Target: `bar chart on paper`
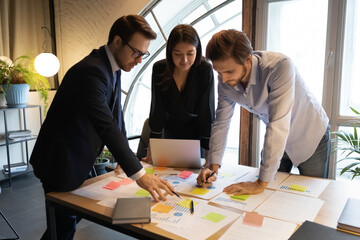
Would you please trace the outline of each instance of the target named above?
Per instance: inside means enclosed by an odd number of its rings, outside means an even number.
[[[266,189],[263,193],[252,195],[248,195],[232,196],[225,193],[221,193],[209,201],[217,204],[247,211],[252,211],[258,206],[266,199],[274,193],[274,191]]]
[[[152,207],[151,216],[152,222],[175,226],[180,227],[184,225],[187,217],[191,216],[190,209],[190,204],[191,199],[189,198],[181,200],[169,198],[166,202],[157,204]],[[203,200],[197,199],[193,199],[195,206],[200,205],[206,204],[207,202]]]

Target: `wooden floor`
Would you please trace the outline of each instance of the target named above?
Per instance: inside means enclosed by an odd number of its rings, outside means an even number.
[[[45,203],[43,190],[40,182],[31,172],[13,178],[12,186],[8,188],[8,182],[6,181],[0,182],[1,189],[0,198],[0,210],[4,215],[19,235],[21,240],[31,240],[40,239],[46,228]],[[87,240],[110,239],[131,240],[135,239],[131,237],[101,226],[83,219],[80,222],[77,227],[77,231],[75,235],[75,240]],[[0,239],[13,238],[15,237],[3,218],[0,215]]]

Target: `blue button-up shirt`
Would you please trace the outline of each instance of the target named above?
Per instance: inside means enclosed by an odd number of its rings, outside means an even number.
[[[324,110],[306,86],[302,78],[291,60],[286,56],[280,53],[270,52],[253,52],[252,59],[252,65],[249,82],[245,90],[240,84],[232,87],[222,82],[219,75],[218,90],[218,106],[216,112],[216,118],[212,130],[210,144],[209,160],[211,164],[221,164],[226,144],[226,140],[230,122],[234,111],[235,103],[239,104],[250,112],[257,114],[262,121],[266,124],[266,131],[260,170],[259,179],[266,182],[272,181],[280,164],[280,161],[285,151],[296,166],[305,161],[314,153],[320,141],[326,130],[329,120]]]

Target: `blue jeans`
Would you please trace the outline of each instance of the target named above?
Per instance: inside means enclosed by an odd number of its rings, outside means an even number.
[[[330,126],[328,126],[326,131],[313,155],[308,159],[304,162],[299,165],[298,168],[301,175],[317,177],[324,178],[328,178],[329,162],[331,147],[330,130]],[[278,171],[285,172],[290,172],[293,166],[291,160],[288,155],[284,152]]]

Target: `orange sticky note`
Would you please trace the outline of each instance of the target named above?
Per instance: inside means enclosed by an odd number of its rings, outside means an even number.
[[[185,170],[183,171],[177,175],[177,176],[181,178],[186,179],[192,175],[193,173],[194,172],[186,171]]]
[[[123,179],[117,183],[120,183],[120,185],[127,185],[133,183],[131,182],[135,182],[134,181],[128,178],[124,179]]]
[[[246,212],[243,220],[243,224],[244,224],[257,227],[261,227],[262,225],[264,216],[262,215],[251,212]]]
[[[112,181],[105,186],[103,188],[111,190],[113,190],[117,188],[121,185],[119,182]]]
[[[164,171],[168,169],[168,167],[162,167],[158,166],[160,167],[154,167],[154,170],[159,171]]]
[[[166,205],[161,204],[157,204],[152,210],[153,211],[164,213],[168,213],[175,207]]]

